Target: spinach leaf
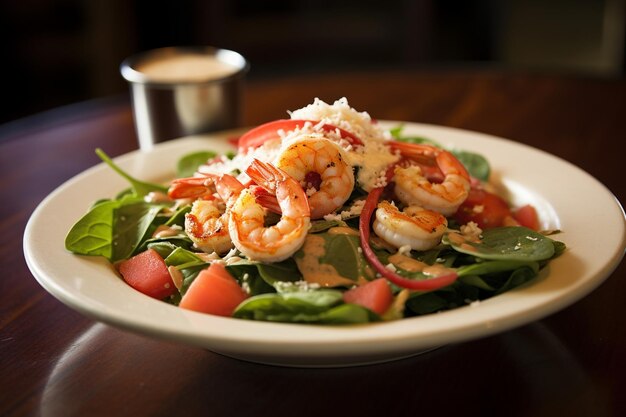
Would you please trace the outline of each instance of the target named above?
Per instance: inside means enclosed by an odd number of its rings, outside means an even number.
[[[422,315],[455,308],[477,301],[483,300],[505,292],[524,284],[536,277],[540,266],[539,262],[531,261],[507,260],[484,261],[474,258],[477,262],[459,267],[457,271],[460,277],[453,285],[431,292],[416,292],[412,293],[406,304],[407,311],[411,314]]]
[[[113,162],[112,159],[101,149],[99,148],[94,151],[101,159],[104,162],[116,172],[130,183],[135,195],[141,197],[145,196],[151,192],[155,191],[165,193],[167,193],[168,187],[160,185],[141,181],[132,177]]]
[[[243,286],[247,286],[250,295],[256,295],[275,292],[274,287],[269,284],[263,279],[259,273],[258,265],[256,262],[248,261],[241,261],[234,264],[227,265],[226,268],[239,282]]]
[[[165,240],[158,240],[160,241],[153,242],[147,241],[145,249],[152,249],[156,251],[163,259],[167,258],[171,253],[179,247],[173,243]],[[139,252],[143,251],[140,248],[138,251]]]
[[[257,268],[260,275],[264,281],[273,286],[278,282],[296,282],[302,280],[302,276],[299,271],[296,263],[293,258],[289,258],[280,262],[269,264],[261,263],[257,263]]]
[[[269,264],[254,261],[244,260],[238,262],[227,266],[227,269],[242,282],[244,274],[248,274],[251,277],[258,276],[269,286],[268,290],[262,292],[274,292],[274,288],[277,283],[290,282],[297,282],[302,280],[302,277],[293,258],[289,258],[283,261]],[[260,288],[263,285],[258,284]]]
[[[488,181],[490,174],[490,166],[488,161],[480,154],[462,150],[450,150],[465,167],[469,171],[470,175],[483,181]],[[396,140],[403,142],[417,144],[425,144],[437,147],[438,148],[445,149],[442,145],[428,138],[422,137],[418,137],[402,136],[403,125],[389,130],[392,136]]]
[[[458,281],[450,286],[433,292],[419,292],[412,294],[405,305],[409,313],[416,315],[429,314],[434,312],[452,309],[466,305],[470,302],[481,298],[481,290],[476,287],[464,284],[463,282]]]
[[[403,142],[418,144],[428,144],[437,147],[441,148],[441,145],[434,141],[430,139],[424,137],[412,136],[403,136],[404,125],[400,125],[396,127],[388,130],[393,138],[394,139]]]
[[[114,213],[115,209],[119,207],[120,202],[114,200],[100,201],[90,209],[70,230],[65,240],[65,246],[67,250],[76,254],[94,256],[103,256],[108,259],[112,259],[112,244],[113,240],[112,236]]]
[[[476,178],[482,181],[488,181],[490,174],[490,167],[489,163],[486,158],[479,154],[467,151],[455,150],[451,152],[457,157],[457,158],[465,167],[471,176]]]
[[[409,254],[416,259],[429,265],[435,264],[436,262],[443,265],[447,267],[451,267],[458,255],[458,253],[452,250],[449,250],[449,247],[444,245],[439,245],[431,249],[424,251],[413,251]]]
[[[320,290],[316,291],[263,294],[249,298],[238,306],[233,315],[234,317],[253,320],[300,323],[363,323],[377,319],[375,315],[363,307],[351,304],[343,304],[341,291],[333,290]]]
[[[499,294],[521,285],[531,279],[537,276],[540,266],[539,262],[530,261],[500,260],[494,261],[486,261],[460,267],[458,271],[460,281],[467,285],[471,285],[494,294]]]
[[[522,267],[512,272],[506,282],[496,291],[494,295],[498,295],[524,284],[532,279],[536,277],[537,273],[534,269],[527,267]]]
[[[91,208],[70,230],[65,240],[66,249],[77,254],[96,256],[103,256],[113,262],[130,257],[144,240],[148,237],[158,222],[157,217],[163,206],[144,202],[141,198],[127,195],[120,200],[110,200],[100,201]]]
[[[166,226],[172,226],[177,225],[184,229],[185,215],[191,211],[191,205],[186,205],[179,208],[165,223]]]
[[[474,275],[482,275],[514,270],[523,267],[527,267],[537,273],[539,269],[539,263],[532,261],[508,260],[496,260],[490,261],[480,262],[460,267],[457,270],[459,277]]]
[[[193,243],[189,237],[186,234],[182,233],[177,235],[159,238],[150,238],[143,241],[142,244],[135,249],[134,254],[142,252],[149,248],[152,248],[160,252],[160,250],[167,251],[169,250],[166,248],[171,248],[168,253],[179,247],[190,251],[193,247]],[[163,250],[158,248],[163,247]]]
[[[300,271],[304,274],[310,273],[314,280],[318,278],[312,275],[326,276],[331,285],[347,284],[351,286],[353,281],[355,282],[363,278],[368,279],[373,275],[368,263],[361,252],[359,237],[351,234],[322,232],[308,235],[303,246],[293,256],[300,267],[304,267],[307,271]]]
[[[414,313],[418,315],[422,315],[429,314],[444,310],[448,307],[448,301],[443,297],[435,293],[423,293],[408,299],[405,305]]]
[[[200,151],[191,153],[184,156],[178,161],[177,168],[177,178],[184,178],[193,176],[198,169],[201,165],[206,164],[209,159],[216,157],[216,153],[212,151]]]
[[[135,250],[133,254],[135,254],[143,251],[150,247],[156,248],[156,244],[164,242],[168,242],[174,246],[172,247],[180,247],[189,250],[193,247],[193,242],[183,230],[184,226],[185,214],[189,212],[192,206],[183,206],[171,216],[157,217],[150,228],[150,235],[153,234],[160,221],[166,226],[179,226],[181,229],[174,235],[162,237],[146,238],[142,242]]]
[[[552,240],[552,244],[553,242],[555,252],[554,253],[553,258],[555,258],[559,256],[566,250],[566,246],[563,242]]]
[[[348,234],[336,234],[324,233],[319,235],[325,239],[325,253],[319,260],[320,263],[331,264],[340,275],[356,282],[359,278],[367,276],[368,263],[360,250],[360,243],[359,236]]]
[[[401,138],[403,129],[404,129],[404,125],[399,125],[395,127],[390,129],[389,128],[389,132],[394,139],[398,140]]]
[[[342,304],[324,312],[319,315],[319,323],[328,324],[358,324],[379,321],[380,317],[375,313],[361,306],[354,304]]]
[[[163,206],[146,203],[142,201],[128,204],[122,204],[114,210],[113,221],[112,252],[111,261],[115,262],[130,257],[143,240],[149,236],[149,232],[158,213],[162,210]]]
[[[197,265],[208,265],[208,263],[203,260],[194,253],[190,251],[180,247],[176,247],[172,252],[168,254],[164,260],[167,266]]]
[[[488,291],[495,292],[497,288],[495,288],[488,283],[481,277],[477,275],[465,275],[458,278],[463,283],[467,285],[476,287],[483,290]]]
[[[183,285],[179,290],[181,295],[184,295],[191,284],[195,279],[201,270],[205,269],[209,264],[190,251],[179,247],[177,247],[164,259],[167,266],[175,266],[183,276]]]
[[[501,260],[539,261],[551,258],[555,252],[555,246],[552,240],[539,233],[524,227],[512,226],[510,227],[502,227],[490,229],[483,231],[482,237],[479,243],[465,240],[461,243],[456,242],[456,239],[451,239],[448,233],[444,237],[443,242],[452,246],[456,251],[484,259]]]
[[[347,226],[345,222],[337,220],[314,220],[311,222],[311,226],[308,233],[318,233],[326,231],[334,227]]]

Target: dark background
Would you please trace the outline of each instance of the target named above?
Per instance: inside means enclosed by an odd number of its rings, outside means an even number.
[[[178,45],[210,45],[237,50],[251,61],[250,80],[254,82],[270,77],[361,69],[371,70],[383,67],[448,69],[485,67],[563,73],[595,77],[624,77],[624,0],[541,0],[397,1],[361,0],[333,1],[276,0],[264,1],[242,0],[172,1],[164,2],[145,0],[0,0],[0,37],[4,54],[2,69],[3,93],[0,108],[0,123],[5,123],[34,113],[84,100],[126,94],[127,86],[119,74],[119,64],[125,57],[146,49]]]

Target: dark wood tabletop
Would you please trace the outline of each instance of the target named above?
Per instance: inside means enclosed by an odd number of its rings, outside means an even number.
[[[68,179],[99,162],[93,151],[98,146],[115,156],[138,148],[128,97],[124,96],[67,106],[0,127],[0,260],[3,272],[0,278],[0,416],[164,416],[183,415],[316,416],[334,414],[362,416],[377,415],[550,416],[626,416],[626,325],[626,267],[622,263],[605,283],[580,301],[539,321],[493,336],[447,346],[407,359],[377,365],[331,369],[308,369],[267,366],[229,358],[202,349],[150,338],[98,323],[65,306],[41,288],[27,268],[22,251],[22,235],[29,216],[43,198]],[[518,141],[552,153],[584,169],[609,188],[621,202],[626,200],[626,183],[623,169],[626,152],[626,81],[539,74],[476,70],[468,71],[385,71],[296,77],[249,82],[246,88],[246,126],[287,116],[285,111],[302,107],[318,97],[327,101],[346,96],[354,108],[368,111],[374,118],[429,123],[478,131]],[[588,215],[589,223],[602,214],[602,208]],[[562,177],[563,187],[577,187]]]

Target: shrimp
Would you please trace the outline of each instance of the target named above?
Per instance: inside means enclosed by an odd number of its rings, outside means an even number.
[[[233,246],[229,231],[229,215],[225,207],[233,203],[235,198],[244,188],[242,184],[232,176],[226,174],[222,175],[208,175],[204,177],[193,177],[174,180],[168,192],[169,196],[173,198],[197,198],[192,205],[191,211],[185,215],[185,230],[195,247],[204,252],[222,254],[228,252]],[[216,192],[220,198],[215,197]]]
[[[205,175],[201,177],[178,178],[172,181],[168,190],[168,197],[175,199],[187,198],[194,199],[213,199],[216,192],[216,188],[214,184],[215,175]]]
[[[190,239],[193,241],[195,247],[204,252],[211,253],[223,254],[229,251],[233,246],[229,233],[228,224],[228,214],[224,211],[220,210],[217,204],[214,200],[207,200],[197,199],[192,205],[191,211],[185,215],[185,230]]]
[[[373,230],[381,239],[395,247],[409,246],[414,250],[428,250],[439,244],[444,233],[447,229],[447,220],[442,214],[416,206],[412,206],[405,208],[402,212],[394,205],[387,201],[383,201],[378,204],[373,225]]]
[[[399,200],[407,205],[417,205],[427,209],[436,211],[446,216],[454,214],[467,197],[470,189],[470,177],[464,166],[450,152],[426,145],[402,144],[395,143],[394,147],[400,150],[405,157],[417,159],[424,158],[433,159],[444,176],[442,183],[431,182],[424,174],[420,166],[396,167],[394,176],[395,186],[395,192]]]
[[[253,188],[242,189],[233,205],[228,208],[229,215],[229,228],[230,236],[237,249],[250,259],[266,262],[277,262],[288,258],[300,248],[304,242],[310,225],[310,211],[306,194],[298,182],[281,170],[271,165],[255,159],[245,172],[259,185],[275,195],[280,207],[281,215],[280,220],[272,226],[265,226],[265,209],[256,201]]]
[[[316,219],[321,218],[325,215],[332,213],[346,202],[352,193],[355,182],[353,169],[346,161],[343,149],[333,142],[320,135],[303,135],[303,137],[287,147],[277,158],[275,165],[299,182],[307,191],[311,213],[311,218]]]

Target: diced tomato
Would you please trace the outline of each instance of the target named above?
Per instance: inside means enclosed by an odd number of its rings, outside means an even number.
[[[153,249],[149,249],[129,259],[121,262],[117,267],[124,280],[133,288],[151,297],[158,299],[163,299],[171,295],[177,290],[168,271],[168,269],[162,257]]]
[[[189,287],[182,299],[179,305],[182,308],[219,316],[231,316],[236,307],[247,297],[247,293],[240,287],[238,283],[228,272],[223,264],[214,262],[206,269],[201,271]]]
[[[343,298],[346,303],[358,304],[371,310],[380,315],[384,314],[390,306],[393,300],[393,296],[389,285],[386,279],[380,278],[349,290],[344,293]]]
[[[511,216],[511,211],[506,201],[497,195],[481,189],[471,189],[467,199],[459,208],[454,216],[459,223],[465,224],[471,221],[476,222],[481,229],[487,229],[502,226],[506,218]]]
[[[536,210],[532,205],[526,205],[514,211],[513,214],[514,219],[521,225],[536,231],[540,229],[539,220]]]

